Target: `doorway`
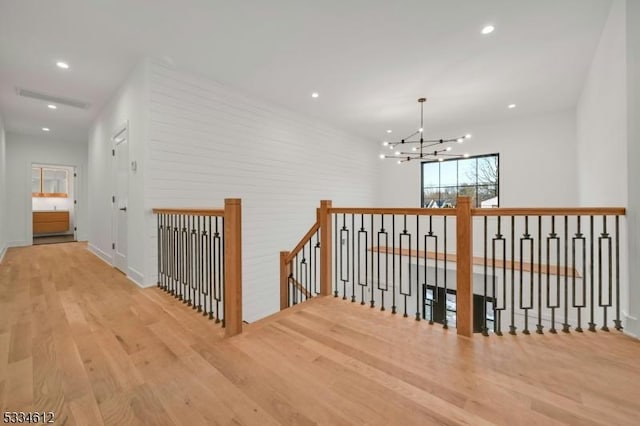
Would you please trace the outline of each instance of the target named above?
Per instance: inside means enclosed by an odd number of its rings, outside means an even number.
[[[127,275],[128,265],[127,214],[128,197],[129,169],[128,126],[128,125],[126,125],[116,132],[112,139],[113,143],[113,170],[114,192],[112,199],[112,234],[113,266]]]
[[[32,244],[37,245],[58,243],[73,242],[77,240],[77,170],[75,166],[69,166],[39,163],[32,163],[31,170],[32,228],[33,232]]]

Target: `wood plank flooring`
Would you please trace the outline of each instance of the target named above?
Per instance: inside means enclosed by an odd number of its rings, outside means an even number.
[[[640,418],[640,342],[616,332],[604,333],[458,338],[453,331],[332,298],[318,298],[247,326],[245,334],[225,340],[221,328],[156,288],[142,290],[88,252],[82,242],[10,249],[0,267],[0,411],[53,411],[60,425],[202,425],[225,424],[427,425],[431,424],[580,425],[636,425]]]

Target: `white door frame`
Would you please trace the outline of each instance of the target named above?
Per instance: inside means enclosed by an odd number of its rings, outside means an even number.
[[[119,265],[116,244],[118,233],[118,221],[119,203],[117,197],[117,179],[118,167],[115,154],[118,141],[123,136],[127,142],[127,150],[129,151],[130,144],[129,135],[129,123],[127,120],[123,125],[119,126],[111,138],[112,158],[112,213],[111,222],[112,250],[111,249],[112,259],[112,266],[120,270],[128,276],[128,237],[127,240],[127,248],[124,260],[125,264]],[[127,157],[129,153],[127,152]]]
[[[27,239],[24,243],[29,246],[33,245],[33,229],[31,217],[33,210],[33,204],[31,188],[32,167],[35,165],[46,165],[54,167],[72,168],[76,175],[77,176],[69,176],[69,179],[73,179],[73,197],[75,202],[73,203],[74,227],[74,239],[78,242],[78,222],[79,198],[81,197],[78,183],[83,177],[82,173],[83,171],[81,166],[75,164],[46,161],[36,161],[28,160],[26,170],[27,170],[28,194],[26,206],[29,218],[26,223],[26,234]]]

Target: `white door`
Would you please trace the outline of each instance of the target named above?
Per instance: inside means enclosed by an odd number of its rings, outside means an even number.
[[[127,273],[127,250],[128,246],[127,241],[127,215],[128,193],[128,181],[129,177],[128,170],[129,157],[128,148],[128,140],[127,129],[125,128],[114,137],[114,151],[113,149],[114,165],[115,193],[113,197],[113,242],[114,266],[122,272]]]

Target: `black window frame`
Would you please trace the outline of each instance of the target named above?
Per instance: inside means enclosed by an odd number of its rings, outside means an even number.
[[[498,200],[497,207],[499,207],[501,198],[500,189],[500,153],[491,153],[489,154],[476,155],[467,157],[446,159],[442,161],[436,160],[422,161],[420,168],[421,182],[420,189],[421,193],[420,198],[421,202],[420,207],[426,208],[425,204],[424,177],[424,170],[425,164],[437,163],[439,164],[453,161],[457,162],[465,160],[474,159],[478,160],[479,159],[489,157],[496,157],[497,169],[496,193]],[[439,182],[438,189],[441,194],[443,188],[456,188],[456,193],[459,193],[459,189],[461,186],[459,182],[459,170],[456,162],[456,186],[448,185],[441,185],[441,172],[439,166],[439,177],[438,175]],[[477,176],[475,185],[476,191],[476,206],[471,207],[481,207],[478,201],[478,187],[487,185],[478,185]]]

